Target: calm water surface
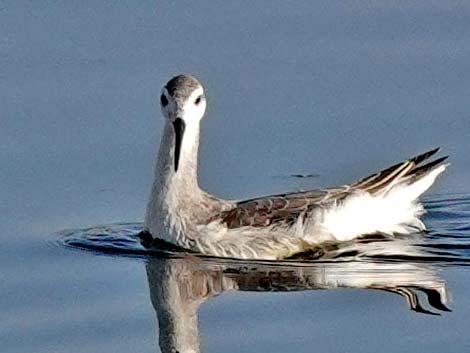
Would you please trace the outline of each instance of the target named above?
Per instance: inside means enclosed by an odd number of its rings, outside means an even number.
[[[0,5],[0,241],[0,347],[2,352],[157,352],[175,346],[181,353],[199,346],[202,352],[418,352],[464,352],[469,350],[468,321],[470,314],[470,78],[470,5],[462,1],[342,2],[257,2],[253,4],[200,2],[196,3],[142,2],[136,4],[96,1],[71,3],[2,1]],[[137,240],[153,173],[153,161],[163,123],[157,101],[161,85],[177,72],[194,72],[205,85],[209,106],[202,133],[200,185],[221,197],[241,199],[264,194],[342,184],[439,145],[452,163],[425,201],[429,234],[393,239],[374,239],[320,250],[313,260],[282,263],[247,263],[204,258],[164,249],[145,250]]]

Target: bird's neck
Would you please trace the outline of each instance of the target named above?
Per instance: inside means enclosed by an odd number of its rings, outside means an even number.
[[[177,188],[179,193],[199,191],[198,180],[198,155],[200,128],[198,122],[193,122],[186,124],[185,131],[181,143],[178,167],[175,171],[175,132],[171,123],[166,121],[160,145],[155,173],[155,182],[162,188],[167,188],[173,186]]]
[[[178,164],[178,168],[175,172],[175,163],[174,159],[175,145],[175,133],[174,128],[170,122],[166,122],[163,133],[159,150],[155,171],[155,177],[148,205],[145,223],[147,228],[152,232],[163,231],[169,217],[180,217],[180,214],[185,214],[186,211],[199,206],[204,197],[203,191],[199,188],[197,172],[198,166],[199,126],[199,122],[194,122],[186,125],[184,134],[181,143],[180,156]]]

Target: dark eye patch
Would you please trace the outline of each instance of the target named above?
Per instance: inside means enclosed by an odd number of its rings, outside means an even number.
[[[162,106],[164,107],[168,104],[168,100],[164,94],[163,93],[160,97],[160,101]]]
[[[199,105],[202,99],[202,95],[201,95],[199,96],[198,96],[194,102],[196,105]]]

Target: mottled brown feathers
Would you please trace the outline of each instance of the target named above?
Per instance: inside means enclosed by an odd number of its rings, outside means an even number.
[[[343,187],[278,195],[248,200],[237,203],[234,208],[215,215],[209,221],[221,220],[229,228],[236,228],[245,226],[258,227],[264,227],[274,225],[290,225],[296,222],[299,216],[308,214],[316,207],[321,207],[325,202],[334,201],[339,202],[355,191],[364,191],[372,194],[384,190],[397,183],[411,183],[424,176],[448,157],[443,157],[422,166],[416,167],[421,163],[437,153],[439,149],[437,148],[371,175],[355,183]]]
[[[302,213],[306,213],[311,207],[319,202],[328,192],[324,191],[311,192],[305,192],[279,195],[249,200],[237,203],[233,209],[223,212],[216,217],[224,222],[228,228],[235,228],[243,226],[262,227],[278,224],[291,224],[295,222]]]

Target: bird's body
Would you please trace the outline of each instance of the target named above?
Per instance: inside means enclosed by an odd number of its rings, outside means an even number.
[[[163,90],[161,98],[162,110],[167,119],[158,155],[155,178],[146,212],[145,229],[154,238],[158,238],[188,249],[209,255],[238,258],[267,259],[282,259],[305,251],[325,241],[345,241],[369,234],[406,234],[424,230],[425,226],[418,218],[425,212],[418,199],[433,183],[438,175],[446,169],[442,158],[423,165],[424,161],[436,153],[436,149],[374,174],[355,183],[336,188],[274,195],[245,201],[220,200],[200,189],[197,182],[199,127],[206,105],[202,87],[193,76],[181,75],[169,81]]]

